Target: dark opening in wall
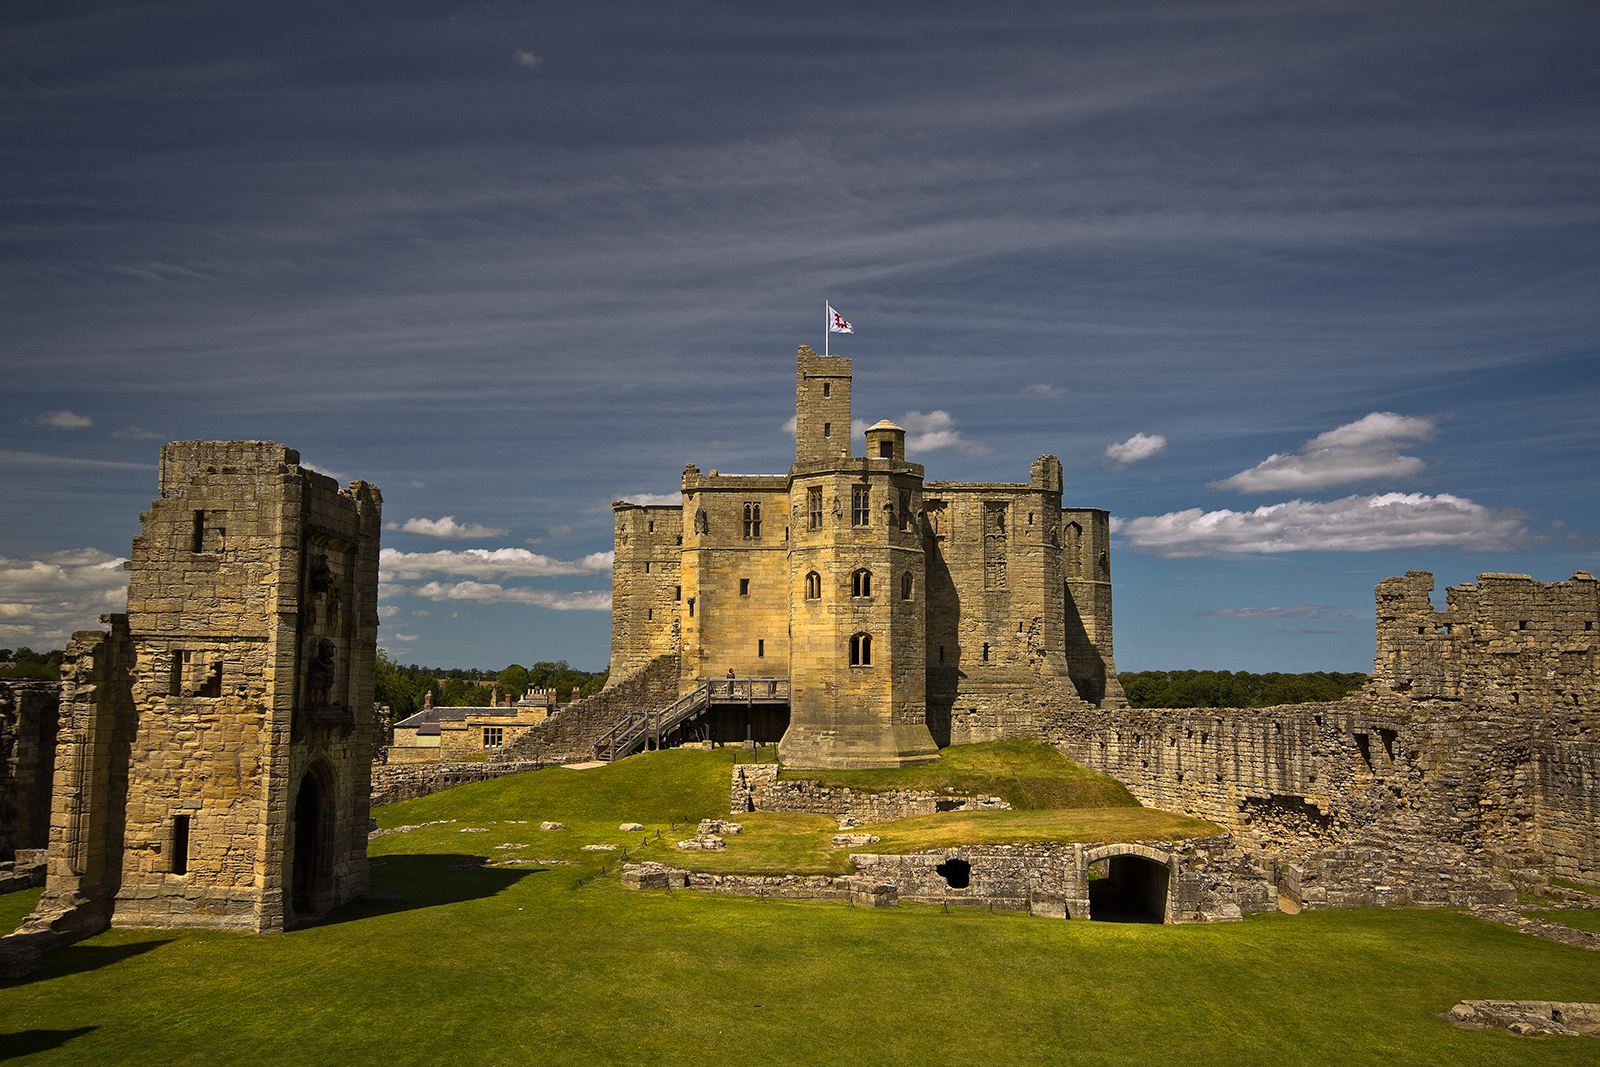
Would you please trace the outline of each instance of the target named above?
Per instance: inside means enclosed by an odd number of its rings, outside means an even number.
[[[1370,750],[1370,744],[1369,735],[1365,733],[1355,733],[1353,735],[1356,745],[1361,756],[1370,771],[1373,767]]]
[[[749,579],[745,578],[741,578],[739,581],[739,596],[749,596]]]
[[[758,658],[764,658],[764,639],[758,639]]]
[[[218,661],[210,664],[206,677],[199,690],[197,695],[201,697],[220,697],[222,693],[222,663]]]
[[[944,662],[944,647],[940,644],[937,649],[937,662],[941,664]]]
[[[990,643],[984,643],[982,647],[981,660],[983,662],[989,662]]]
[[[183,685],[185,668],[190,658],[190,652],[179,650],[172,650],[169,664],[168,695],[173,696],[183,696]]]
[[[191,552],[200,553],[204,548],[205,522],[205,512],[201,510],[194,510],[192,521],[192,541]]]
[[[1395,744],[1397,737],[1397,731],[1380,727],[1379,732],[1381,741],[1388,757],[1391,762],[1394,760],[1395,748]]]
[[[945,879],[949,888],[963,889],[969,887],[971,866],[969,862],[958,858],[951,858],[935,867],[935,872]]]
[[[831,396],[831,382],[823,382],[823,395],[825,398]]]
[[[649,608],[647,611],[647,621],[653,620],[653,608]]]
[[[1136,855],[1119,855],[1104,861],[1106,877],[1094,877],[1094,865],[1088,885],[1090,901],[1090,920],[1138,923],[1165,923],[1170,872],[1167,864]]]
[[[693,618],[695,615],[695,602],[696,598],[690,597],[687,601],[688,611],[689,617]]]
[[[880,441],[880,458],[884,458],[893,459],[893,441]]]
[[[1517,627],[1519,631],[1526,630],[1528,627],[1528,620],[1519,620]]]
[[[178,875],[188,874],[190,835],[190,815],[178,815],[174,817],[172,836],[171,873]]]

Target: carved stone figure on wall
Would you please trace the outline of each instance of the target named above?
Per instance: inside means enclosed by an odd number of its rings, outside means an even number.
[[[697,509],[694,516],[693,525],[696,534],[704,534],[709,533],[709,523],[707,514],[704,509]]]
[[[309,572],[309,584],[313,593],[324,594],[329,592],[333,583],[333,575],[327,554],[319,553],[312,561]]]
[[[309,704],[313,707],[323,707],[329,704],[336,673],[335,644],[330,640],[322,637],[317,644],[317,655],[310,665],[307,672]]]

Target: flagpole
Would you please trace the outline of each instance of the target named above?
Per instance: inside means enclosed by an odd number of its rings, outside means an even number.
[[[825,299],[825,357],[829,355],[829,345],[831,329],[830,308],[829,302]]]

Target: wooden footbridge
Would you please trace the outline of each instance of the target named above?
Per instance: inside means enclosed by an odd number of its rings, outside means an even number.
[[[713,680],[699,686],[664,709],[630,713],[596,741],[593,752],[597,760],[609,761],[643,750],[660,747],[661,740],[678,726],[716,706],[787,706],[790,701],[790,679],[785,678],[737,678]]]

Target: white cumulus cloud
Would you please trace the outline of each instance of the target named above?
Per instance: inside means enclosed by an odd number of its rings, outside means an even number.
[[[87,416],[78,415],[68,410],[58,410],[45,413],[37,417],[36,422],[43,425],[59,429],[71,429],[82,428],[92,425],[92,419]]]
[[[515,49],[512,54],[519,65],[529,69],[534,69],[541,65],[543,60],[541,56],[528,50]]]
[[[455,575],[480,579],[515,577],[527,578],[601,573],[610,571],[614,554],[610,551],[590,554],[575,560],[563,561],[521,548],[471,549],[460,551],[441,550],[429,553],[411,553],[385,548],[380,551],[380,572],[384,582],[419,580],[430,574]]]
[[[511,603],[535,605],[556,610],[580,610],[609,611],[611,606],[611,594],[607,591],[566,592],[534,589],[523,587],[503,587],[498,584],[467,580],[453,583],[430,582],[411,591],[411,595],[422,597],[436,601],[463,600],[491,603]]]
[[[1138,462],[1165,450],[1167,443],[1165,436],[1160,434],[1148,435],[1142,432],[1138,432],[1124,442],[1109,444],[1104,451],[1105,458],[1118,466],[1124,466]]]
[[[30,559],[10,559],[0,556],[0,642],[10,647],[27,646],[39,651],[63,647],[75,630],[97,628],[99,613],[125,611],[128,573],[121,568],[125,560],[96,549],[84,548],[40,555]]]
[[[1129,549],[1174,559],[1228,553],[1277,553],[1303,551],[1370,551],[1443,546],[1476,551],[1512,551],[1542,542],[1529,531],[1525,514],[1512,510],[1491,508],[1457,496],[1392,493],[1350,497],[1328,502],[1289,501],[1246,511],[1189,509],[1160,515],[1114,520],[1113,527]]]
[[[1398,450],[1405,443],[1432,439],[1435,428],[1433,419],[1375,411],[1354,422],[1345,424],[1309,440],[1296,452],[1274,454],[1255,466],[1224,480],[1211,483],[1214,488],[1234,489],[1241,493],[1313,491],[1334,486],[1414,477],[1426,467],[1422,459],[1400,454]]]
[[[411,518],[402,523],[389,522],[384,528],[444,539],[473,539],[505,536],[509,534],[509,529],[488,527],[477,523],[457,523],[453,516],[447,515],[439,519]]]
[[[908,455],[933,451],[946,448],[953,448],[967,455],[983,455],[993,453],[995,448],[982,442],[964,438],[961,432],[955,428],[955,421],[947,411],[937,409],[925,414],[918,411],[910,411],[901,416],[898,422],[907,431],[906,448]]]

